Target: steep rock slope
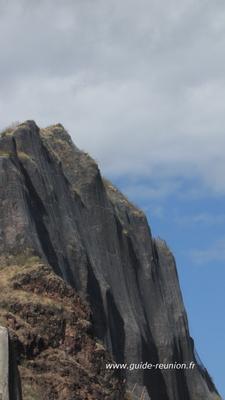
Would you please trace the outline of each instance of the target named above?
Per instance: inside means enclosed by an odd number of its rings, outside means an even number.
[[[121,380],[116,371],[106,371],[105,364],[113,361],[102,345],[94,339],[89,306],[76,294],[74,290],[52,271],[51,267],[42,263],[37,257],[23,259],[15,257],[9,264],[0,270],[0,318],[1,324],[8,328],[11,340],[18,358],[22,386],[23,400],[121,400],[125,398]],[[11,390],[17,388],[15,370],[15,362],[11,362],[11,376],[15,379],[8,384]],[[4,356],[3,374],[0,368],[0,377],[7,375],[7,360]],[[20,397],[13,396],[7,397],[3,396],[3,400],[20,400]],[[8,352],[6,348],[0,346],[0,356]]]
[[[147,361],[153,364],[157,363],[186,362],[195,361],[193,341],[189,335],[187,319],[179,287],[174,259],[164,241],[153,240],[145,215],[135,207],[115,188],[108,182],[103,180],[96,164],[86,153],[80,151],[72,142],[68,134],[60,124],[41,130],[30,120],[14,129],[5,132],[2,136],[0,144],[0,256],[2,265],[10,264],[13,257],[26,257],[37,256],[52,267],[54,271],[79,292],[81,296],[87,296],[92,308],[95,333],[104,343],[117,362],[136,363]],[[211,400],[219,398],[205,368],[198,365],[192,370],[173,371],[167,370],[144,370],[124,371],[133,396],[145,395],[145,399],[158,400]]]

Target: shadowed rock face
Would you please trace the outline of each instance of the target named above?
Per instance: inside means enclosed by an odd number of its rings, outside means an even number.
[[[8,330],[4,327],[0,327],[0,400],[21,400],[21,389],[20,380],[17,368],[17,365],[14,352],[11,341],[9,339]]]
[[[193,340],[190,338],[187,319],[178,282],[175,262],[173,256],[163,241],[153,239],[145,215],[135,207],[110,183],[102,178],[97,165],[86,153],[80,151],[72,142],[68,134],[60,124],[41,130],[30,120],[9,132],[5,132],[0,140],[0,257],[2,265],[10,265],[15,257],[19,260],[37,255],[42,261],[51,265],[52,269],[83,296],[87,296],[92,308],[95,333],[104,343],[117,362],[136,363],[147,361],[151,364],[195,361]],[[166,370],[158,370],[126,371],[128,386],[138,397],[145,387],[145,400],[211,400],[220,398],[205,369],[198,364],[193,370],[172,371]]]

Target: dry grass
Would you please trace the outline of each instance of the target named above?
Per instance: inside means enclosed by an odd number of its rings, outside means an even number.
[[[106,190],[109,196],[109,197],[115,205],[119,204],[129,208],[133,215],[139,217],[144,215],[143,211],[136,205],[127,198],[120,190],[107,179],[105,178],[103,178],[103,182]]]
[[[9,153],[5,151],[0,150],[0,157],[8,157],[6,158],[10,157],[10,153]]]
[[[11,135],[18,126],[19,124],[20,126],[20,122],[19,121],[15,121],[13,122],[9,125],[1,130],[0,132],[0,136],[2,136],[2,137]]]
[[[14,290],[13,287],[14,280],[17,280],[21,274],[30,274],[38,268],[40,267],[40,263],[37,263],[37,257],[34,257],[27,260],[27,264],[21,266],[15,265],[8,266],[0,270],[0,303],[2,308],[7,308],[7,305],[18,303],[23,304],[29,304],[32,300],[32,304],[42,305],[57,308],[55,309],[61,310],[62,306],[62,302],[58,298],[57,300],[50,297],[37,294],[33,292],[27,291],[22,289],[18,289]],[[68,307],[69,312],[71,307]],[[33,261],[36,260],[36,263]]]

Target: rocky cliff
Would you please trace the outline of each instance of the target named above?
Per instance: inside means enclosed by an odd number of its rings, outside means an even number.
[[[0,274],[0,312],[1,324],[8,328],[19,366],[23,392],[23,400],[96,400],[120,400],[124,399],[124,390],[121,380],[116,371],[106,371],[105,364],[113,361],[102,345],[94,339],[92,325],[90,319],[91,314],[88,304],[80,298],[74,290],[59,277],[53,273],[51,267],[44,265],[38,257],[22,259],[14,257],[13,263],[1,269]],[[21,400],[16,396],[8,398],[4,396],[2,400]],[[9,384],[10,389],[18,388],[14,381]],[[6,376],[6,372],[0,371],[0,376]],[[10,362],[10,369],[17,364]],[[8,362],[4,360],[4,370]]]
[[[77,148],[64,128],[59,124],[40,130],[33,121],[28,121],[2,133],[0,143],[0,260],[5,282],[14,270],[21,277],[24,266],[29,265],[31,278],[41,268],[50,268],[66,286],[70,285],[80,297],[90,303],[94,334],[107,348],[117,362],[129,364],[147,362],[154,364],[163,363],[196,363],[195,369],[171,370],[166,369],[121,371],[121,379],[126,380],[131,398],[158,400],[214,400],[220,398],[206,370],[197,363],[193,341],[189,334],[187,318],[180,291],[174,257],[164,242],[153,238],[145,216],[142,211],[133,206],[111,183],[103,179],[97,165],[91,157]],[[63,352],[64,365],[60,365],[61,356],[48,352],[53,340],[51,331],[63,321],[70,326],[74,321],[71,313],[65,319],[53,309],[43,306],[43,295],[35,297],[35,311],[29,308],[27,295],[21,301],[26,303],[24,314],[20,305],[14,307],[19,291],[28,291],[27,278],[22,278],[13,286],[13,279],[6,285],[11,286],[13,299],[10,307],[3,302],[2,309],[16,315],[24,329],[30,324],[29,331],[37,328],[38,321],[49,320],[46,340],[43,333],[34,331],[35,336],[47,341],[42,351],[35,342],[34,348],[38,348],[22,366],[22,377],[25,369],[38,365],[38,374],[47,373],[49,367],[52,374],[56,373],[59,381],[69,359],[64,347],[67,337],[64,330],[56,345],[57,351]],[[97,387],[103,386],[102,398],[109,398],[110,386],[113,398],[123,398],[119,379],[106,373],[100,366],[102,377]],[[76,382],[77,355],[68,366],[70,383]],[[43,392],[43,379],[33,382],[39,389],[39,399],[45,398]],[[34,296],[39,289],[39,279],[32,280],[32,291]],[[65,388],[68,400],[81,397],[72,396],[71,385]],[[48,393],[56,393],[50,398],[61,399],[59,390],[54,388]],[[86,360],[88,370],[93,374],[94,364]],[[72,305],[64,298],[62,307],[69,307],[72,311]],[[87,353],[93,348],[93,343],[86,347]],[[61,373],[54,371],[58,362]],[[86,392],[93,395],[93,389],[89,387]],[[105,352],[101,363],[106,362],[107,357]],[[88,382],[84,380],[82,386],[88,388]],[[77,317],[88,321],[86,315]],[[50,279],[47,273],[46,282]],[[73,330],[72,338],[76,336]]]

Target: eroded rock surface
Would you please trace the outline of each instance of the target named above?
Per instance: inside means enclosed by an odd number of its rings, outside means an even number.
[[[38,257],[43,263],[51,266],[54,271],[90,302],[95,335],[104,343],[117,362],[136,363],[147,361],[154,364],[160,362],[196,362],[193,341],[190,336],[186,314],[181,296],[174,258],[164,242],[153,238],[145,216],[142,211],[133,206],[114,186],[102,178],[97,165],[89,155],[79,150],[72,142],[68,134],[60,124],[40,130],[33,121],[28,121],[13,130],[3,134],[0,143],[0,254],[2,266],[12,265],[16,256],[18,266],[22,264],[30,257]],[[133,397],[138,396],[145,390],[145,400],[214,400],[219,398],[215,388],[205,368],[197,364],[196,369],[185,371],[126,371],[126,378]],[[37,313],[43,315],[44,311],[40,309]]]
[[[53,273],[51,268],[34,258],[27,259],[26,263],[20,265],[15,257],[14,263],[0,270],[0,314],[1,324],[7,327],[17,355],[22,383],[23,395],[23,400],[92,400],[97,399],[120,400],[124,399],[124,390],[121,379],[115,371],[106,371],[105,364],[112,361],[111,357],[102,345],[93,338],[93,329],[90,319],[91,313],[88,305],[63,280]],[[3,371],[0,371],[0,376],[6,376],[7,354],[6,347],[1,347],[1,356],[4,356]],[[8,398],[5,394],[4,400],[20,400],[16,397]],[[6,335],[4,340],[8,341]],[[8,331],[4,327],[4,332]]]

